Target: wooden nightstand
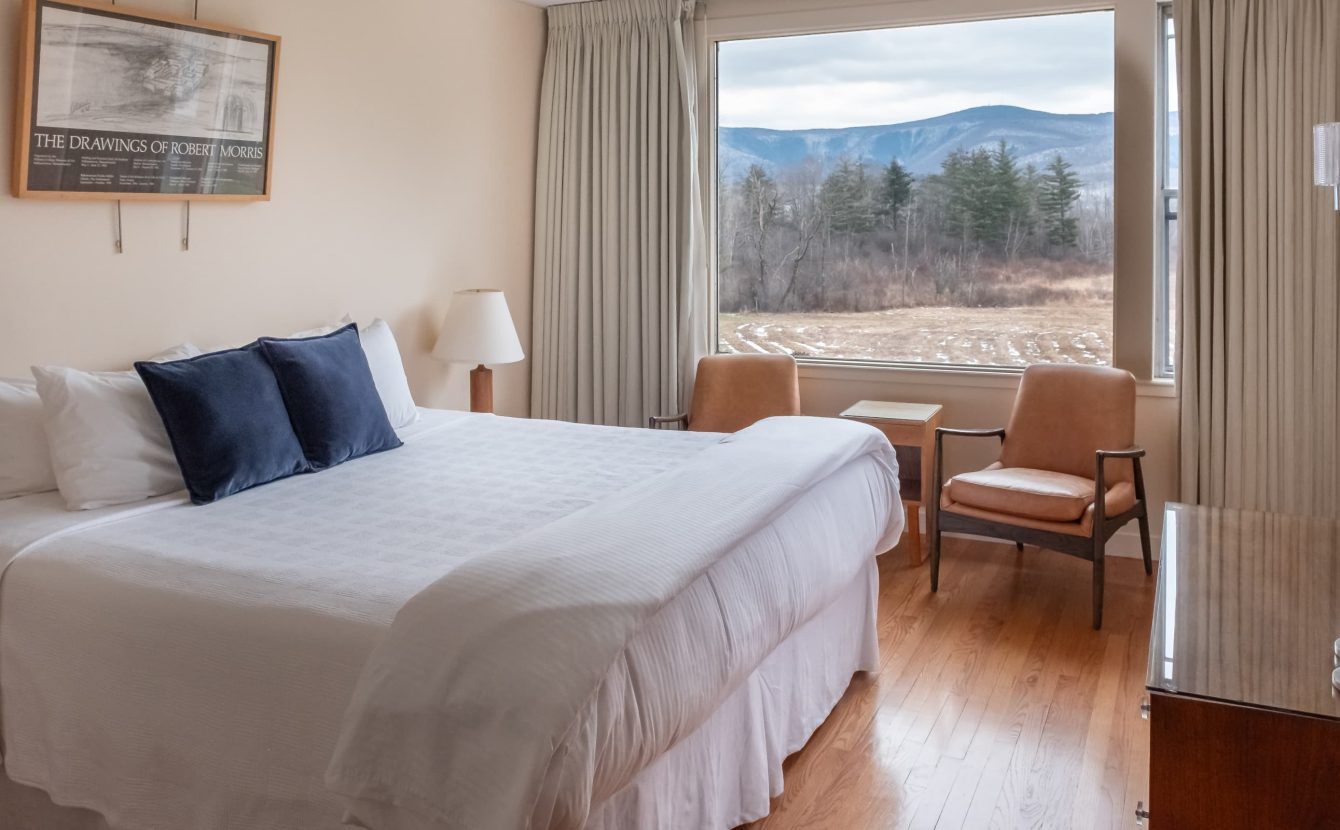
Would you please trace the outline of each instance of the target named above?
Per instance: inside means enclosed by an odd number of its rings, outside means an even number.
[[[932,481],[935,432],[942,422],[942,407],[937,404],[922,404],[869,401],[861,401],[846,409],[840,416],[869,424],[881,430],[893,445],[898,456],[900,471],[900,496],[905,507],[908,529],[912,542],[909,558],[914,567],[922,563],[920,521],[920,509],[931,496],[934,490]]]

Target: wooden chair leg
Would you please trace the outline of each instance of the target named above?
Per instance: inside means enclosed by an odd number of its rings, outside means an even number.
[[[1101,533],[1096,531],[1095,536],[1093,566],[1093,630],[1101,630],[1103,615],[1105,564],[1105,542]]]
[[[1147,575],[1152,574],[1152,555],[1149,526],[1149,520],[1147,512],[1138,517],[1138,522],[1142,548],[1144,568]]]

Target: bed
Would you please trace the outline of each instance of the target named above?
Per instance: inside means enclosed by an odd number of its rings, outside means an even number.
[[[729,828],[762,816],[781,787],[781,762],[817,729],[857,671],[876,669],[876,554],[893,545],[903,528],[893,452],[875,429],[826,419],[772,419],[734,436],[599,427],[425,410],[400,449],[262,487],[201,508],[173,495],[133,505],[71,514],[50,492],[0,503],[0,703],[7,779],[0,788],[0,825],[58,830],[257,830],[365,826],[377,830],[421,828]]]

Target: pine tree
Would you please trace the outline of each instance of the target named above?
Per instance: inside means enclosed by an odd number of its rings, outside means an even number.
[[[1012,153],[1003,139],[991,155],[992,165],[990,199],[990,241],[1004,245],[1008,243],[1014,228],[1022,222],[1027,205],[1023,182]]]
[[[974,209],[969,154],[961,149],[956,149],[947,155],[942,162],[941,171],[937,178],[944,191],[944,208],[945,212],[944,229],[964,242],[974,241]]]
[[[942,163],[941,180],[946,189],[946,228],[963,243],[975,246],[1000,240],[1003,235],[1003,222],[1000,215],[999,190],[995,182],[996,174],[993,154],[985,148],[978,148],[972,151],[956,150],[950,153]]]
[[[890,228],[898,222],[900,213],[910,202],[912,194],[913,176],[895,158],[891,160],[884,170],[878,201],[877,213]]]
[[[820,198],[832,230],[841,233],[858,234],[868,232],[874,228],[876,212],[872,182],[866,172],[864,166],[844,157],[835,169],[825,180],[821,188]]]
[[[1011,229],[1006,241],[1005,254],[1010,258],[1014,258],[1024,251],[1037,252],[1040,245],[1038,234],[1040,219],[1039,197],[1041,177],[1034,165],[1026,164],[1020,173],[1019,184],[1020,207],[1017,221]]]
[[[1081,181],[1071,165],[1058,153],[1048,165],[1040,180],[1038,202],[1040,211],[1046,230],[1048,243],[1054,248],[1063,250],[1075,247],[1078,240],[1078,224],[1076,218],[1070,215],[1071,208],[1079,198]]]

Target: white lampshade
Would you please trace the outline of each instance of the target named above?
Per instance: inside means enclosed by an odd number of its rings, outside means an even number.
[[[1314,185],[1333,187],[1340,185],[1340,123],[1325,123],[1315,125],[1313,134],[1314,152]]]
[[[432,353],[440,361],[483,365],[511,363],[523,360],[525,356],[517,335],[503,292],[495,289],[472,289],[455,292],[441,331]]]

